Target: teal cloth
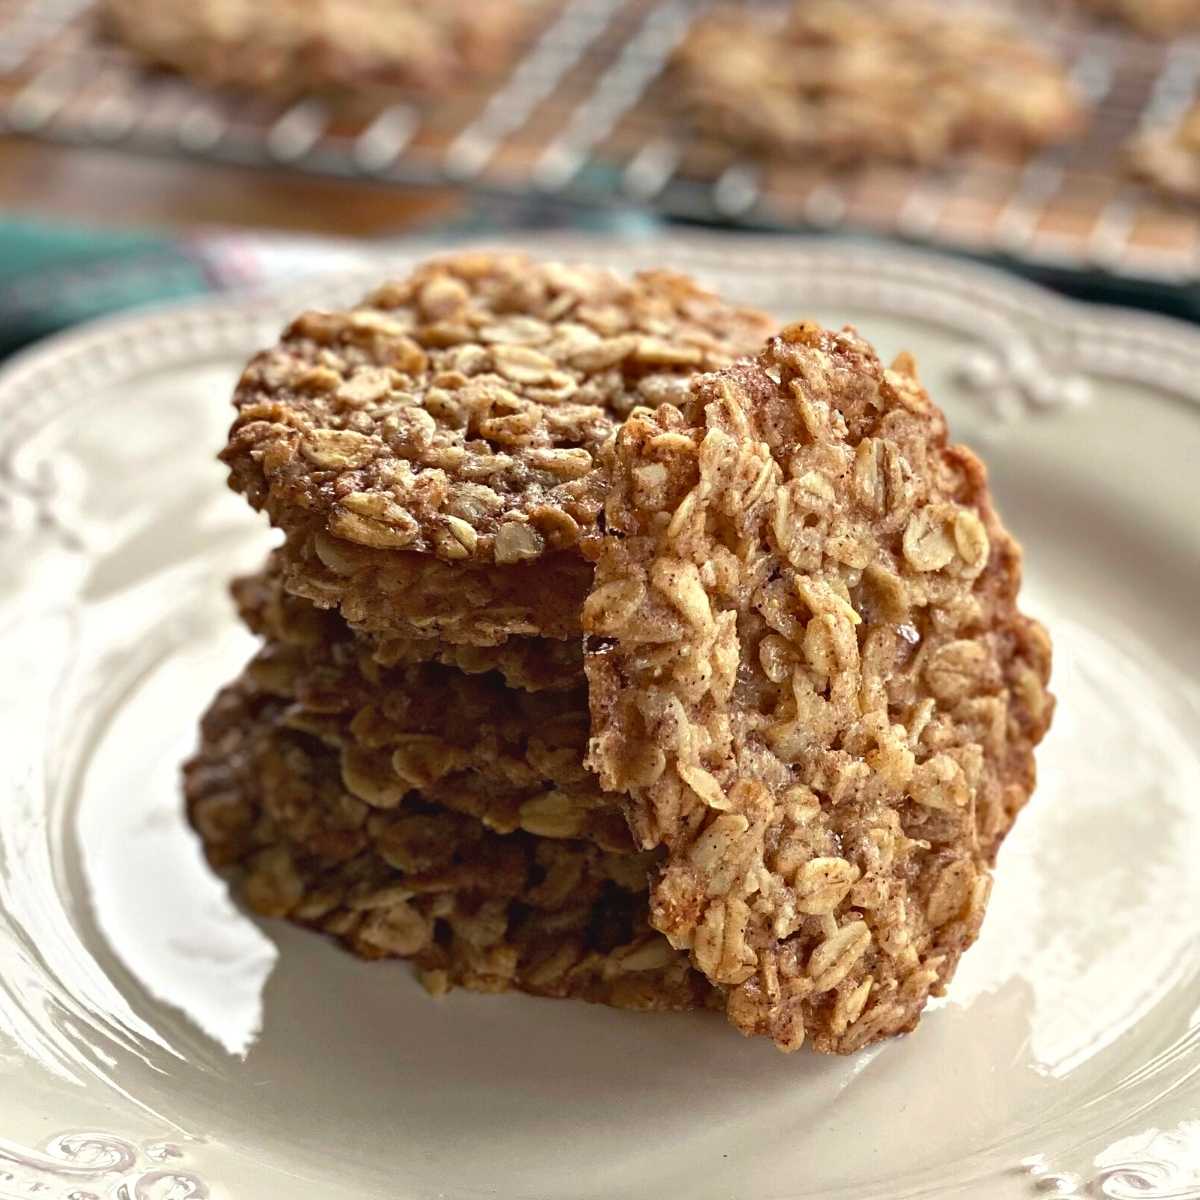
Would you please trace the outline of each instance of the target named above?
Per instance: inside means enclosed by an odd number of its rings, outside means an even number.
[[[326,269],[364,251],[362,243],[219,230],[191,233],[184,236],[69,226],[0,214],[0,358],[41,337],[88,319],[132,307]],[[591,211],[566,206],[491,198],[481,199],[452,225],[419,231],[425,236],[436,233],[449,239],[486,237],[500,230],[567,228],[599,230],[631,240],[646,236],[658,227],[654,218],[626,209]]]
[[[216,230],[177,237],[167,234],[84,228],[0,214],[0,358],[42,337],[82,321],[126,308],[333,268],[369,250],[362,243]],[[514,232],[568,228],[603,232],[631,243],[652,236],[662,227],[652,215],[632,209],[589,210],[545,200],[481,197],[453,224],[418,231],[446,238],[487,238],[504,229]],[[1112,276],[1068,270],[1035,270],[1014,262],[1005,264],[1043,283],[1080,298],[1154,309],[1194,320],[1200,315],[1200,291],[1193,287],[1166,288]]]
[[[87,319],[140,304],[203,293],[213,286],[203,263],[186,246],[161,235],[81,229],[27,220],[0,217],[0,357],[54,331]]]

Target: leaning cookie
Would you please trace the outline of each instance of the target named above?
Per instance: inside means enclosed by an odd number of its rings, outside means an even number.
[[[746,1034],[767,1034],[782,1048],[845,1052],[914,1027],[929,996],[942,992],[982,922],[996,850],[1034,787],[1033,749],[1050,723],[1049,643],[1043,630],[1016,609],[1021,554],[993,511],[981,462],[967,450],[947,443],[945,422],[904,355],[888,370],[859,336],[802,323],[785,329],[756,361],[700,377],[686,406],[633,413],[616,438],[595,587],[584,609],[593,732],[590,760],[606,789],[629,793],[628,817],[639,845],[667,847],[668,857],[651,890],[651,922],[726,994],[728,1018]]]
[[[646,922],[647,855],[615,856],[586,843],[492,834],[476,821],[413,797],[402,808],[378,813],[344,787],[335,754],[318,740],[280,724],[282,706],[271,698],[237,687],[221,693],[204,719],[200,748],[185,768],[186,808],[211,863],[229,877],[240,899],[260,915],[283,918],[331,934],[363,958],[399,957],[412,961],[427,989],[439,994],[454,986],[488,992],[518,990],[541,996],[567,997],[644,1010],[675,1010],[705,1007],[713,993],[707,982]]]
[[[682,113],[703,135],[759,154],[838,166],[880,161],[931,165],[962,149],[1024,153],[1071,137],[1083,123],[1083,108],[1063,66],[1050,54],[1015,31],[980,13],[874,0],[802,0],[772,21],[769,9],[720,8],[699,20],[676,52],[672,69]]]
[[[403,281],[381,287],[352,312],[304,314],[246,368],[234,398],[238,413],[223,454],[233,486],[289,535],[282,553],[288,589],[326,607],[337,606],[359,631],[493,646],[513,635],[565,638],[578,635],[578,611],[592,574],[581,548],[594,538],[606,482],[596,463],[601,446],[632,406],[681,400],[691,376],[753,352],[773,324],[762,314],[729,306],[681,275],[649,271],[626,281],[605,270],[533,262],[523,256],[473,254],[427,263]]]
[[[235,87],[287,99],[310,93],[368,94],[395,89],[431,93],[469,75],[492,70],[512,57],[538,9],[537,0],[521,0],[505,5],[481,5],[471,0],[444,0],[434,5],[405,0],[200,0],[105,0],[103,11],[110,32],[148,62],[183,74],[205,85]]]

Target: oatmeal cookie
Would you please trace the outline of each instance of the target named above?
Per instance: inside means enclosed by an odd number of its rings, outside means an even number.
[[[230,469],[230,484],[287,533],[288,588],[326,607],[337,605],[358,629],[473,644],[497,644],[511,634],[568,637],[578,633],[578,609],[591,578],[580,548],[594,537],[605,486],[596,455],[621,418],[634,406],[682,399],[690,376],[756,351],[772,323],[762,314],[731,307],[679,274],[645,271],[627,282],[602,269],[531,261],[520,255],[463,254],[424,265],[404,280],[381,287],[350,313],[305,313],[290,325],[279,344],[250,362],[235,393],[237,415],[222,457]]]
[[[106,26],[120,40],[152,64],[180,72],[205,85],[245,88],[285,100],[311,92],[356,93],[398,88],[429,92],[448,87],[465,76],[493,69],[512,55],[538,7],[535,1],[480,5],[472,0],[441,0],[436,5],[409,0],[154,0],[104,0]]]
[[[498,672],[470,675],[433,661],[384,667],[335,614],[318,612],[298,599],[283,605],[254,605],[250,614],[267,639],[245,670],[246,685],[289,702],[280,719],[282,724],[310,733],[337,751],[346,788],[376,809],[395,808],[414,789],[452,810],[466,812],[500,834],[520,829],[550,838],[584,838],[617,853],[634,849],[616,796],[607,796],[583,763],[589,737],[587,687],[581,662],[571,688],[533,693],[508,688]],[[325,635],[313,640],[308,629],[300,634],[304,606],[316,617]],[[240,582],[239,593],[267,590],[262,580]]]
[[[589,731],[587,694],[582,674],[574,690],[533,694],[509,689],[497,674],[469,676],[454,669],[428,663],[379,670],[353,641],[303,649],[269,641],[248,665],[244,677],[254,689],[290,702],[279,721],[317,737],[338,752],[345,787],[367,803],[381,809],[398,807],[410,791],[419,790],[447,808],[468,813],[501,834],[521,829],[543,836],[585,838],[619,853],[634,849],[616,797],[606,795],[583,763]]]
[[[1191,202],[1200,201],[1200,104],[1192,106],[1174,126],[1150,130],[1135,136],[1127,147],[1127,162],[1132,173],[1164,195],[1179,200]]]
[[[200,750],[185,767],[186,808],[211,864],[229,876],[243,902],[262,916],[281,917],[331,934],[363,958],[397,957],[412,960],[426,988],[438,994],[454,986],[489,992],[519,990],[542,996],[573,997],[637,1010],[678,1010],[706,1006],[713,989],[647,922],[645,887],[650,855],[614,855],[582,842],[545,840],[521,833],[501,838],[474,821],[412,795],[402,807],[379,812],[345,788],[335,754],[318,740],[281,724],[284,707],[278,700],[243,685],[223,690],[203,720]]]
[[[319,533],[289,537],[282,551],[284,580],[288,591],[324,608],[337,608],[356,633],[380,637],[392,635],[412,640],[438,640],[452,646],[500,647],[510,638],[579,639],[579,612],[591,584],[593,566],[573,550],[544,554],[531,564],[452,564],[427,554],[398,550],[375,550]]]
[[[380,663],[378,649],[352,633],[340,618],[286,595],[269,575],[241,580],[235,587],[246,620],[266,641],[245,670],[245,685],[290,702],[280,721],[318,737],[338,752],[346,788],[379,809],[399,806],[408,792],[417,788],[451,810],[468,813],[501,834],[523,829],[540,836],[583,838],[620,853],[634,848],[616,797],[605,795],[583,763],[589,732],[589,711],[581,655],[568,687],[535,693],[509,688],[498,671],[471,675],[436,662]],[[537,674],[535,642],[525,657],[531,672]],[[505,648],[525,644],[514,638]],[[542,642],[552,648],[566,643]]]
[[[429,637],[375,636],[359,631],[356,645],[380,668],[436,662],[470,674],[497,672],[509,687],[527,691],[561,690],[579,687],[583,681],[582,645],[579,636],[566,641],[547,638],[513,637],[496,646],[454,643]],[[287,565],[281,554],[274,552],[263,572],[236,580],[231,589],[240,618],[255,635],[314,652],[349,641],[351,630],[339,613],[319,608],[308,600],[288,592],[283,583]]]
[[[739,8],[718,9],[695,25],[676,53],[672,66],[681,104],[694,125],[706,135],[768,155],[822,161],[834,166],[881,160],[920,164],[937,163],[961,148],[1022,152],[1069,138],[1082,124],[1082,108],[1061,64],[1031,42],[982,14],[874,0],[805,0],[778,14],[780,21]]]
[[[630,415],[613,446],[604,541],[584,615],[593,728],[590,761],[606,790],[627,792],[631,829],[642,848],[665,846],[669,856],[651,888],[651,922],[726,994],[728,1017],[743,1033],[768,1035],[781,1047],[846,1053],[915,1025],[930,994],[940,994],[981,925],[996,851],[1035,784],[1033,750],[1051,720],[1049,639],[1016,608],[1021,554],[992,509],[983,466],[970,451],[947,443],[945,420],[923,390],[907,355],[886,369],[861,337],[804,323],[785,328],[757,360],[697,378],[683,411],[672,405]]]

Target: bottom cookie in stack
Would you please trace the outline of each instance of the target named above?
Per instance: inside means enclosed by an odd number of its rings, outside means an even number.
[[[471,816],[451,811],[414,788],[394,809],[374,809],[344,786],[338,751],[313,733],[294,728],[295,706],[243,677],[220,693],[203,719],[199,751],[185,767],[186,808],[211,864],[230,878],[237,893],[253,911],[324,931],[364,958],[398,957],[413,962],[425,987],[436,994],[457,986],[484,992],[516,990],[540,996],[574,998],[640,1010],[683,1010],[720,1005],[711,984],[647,922],[647,882],[653,855],[608,851],[586,840],[494,833]]]

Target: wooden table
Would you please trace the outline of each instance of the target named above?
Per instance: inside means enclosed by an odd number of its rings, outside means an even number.
[[[138,156],[117,151],[54,146],[11,137],[0,137],[0,212],[75,222],[151,228],[183,228],[204,225],[252,227],[346,236],[378,236],[392,234],[453,217],[464,206],[462,196],[450,190],[406,189],[307,176],[281,171],[267,171]]]

